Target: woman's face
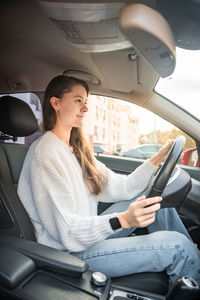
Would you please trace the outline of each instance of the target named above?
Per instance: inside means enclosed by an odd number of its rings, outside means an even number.
[[[51,101],[52,105],[57,112],[57,116],[64,126],[71,127],[82,127],[83,125],[83,120],[85,115],[88,110],[87,105],[88,97],[87,93],[85,89],[82,85],[77,85],[73,86],[70,92],[64,93],[64,95],[60,98],[52,97],[51,99],[55,98],[54,105],[53,104],[53,100]]]

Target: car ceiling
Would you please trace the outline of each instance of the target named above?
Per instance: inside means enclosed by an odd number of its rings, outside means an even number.
[[[82,52],[73,47],[65,38],[62,33],[48,17],[44,13],[38,1],[30,0],[10,0],[8,1],[1,1],[0,19],[1,29],[0,33],[1,41],[0,88],[1,93],[9,93],[29,91],[34,91],[39,93],[44,91],[50,79],[66,70],[79,70],[90,73],[97,77],[100,81],[101,85],[90,85],[91,92],[99,94],[121,98],[137,103],[144,102],[153,93],[152,89],[158,79],[158,75],[146,61],[139,54],[136,60],[132,61],[127,57],[134,51],[134,48],[100,53],[88,53]],[[165,15],[166,8],[166,4],[172,1],[116,1],[103,1],[106,2],[123,2],[127,4],[136,3],[143,3],[153,8],[162,10]],[[69,1],[55,0],[55,2],[99,3],[102,1]],[[161,2],[165,2],[164,8]]]
[[[69,69],[86,71],[93,74],[100,80],[101,84],[99,87],[91,87],[92,91],[97,93],[106,94],[112,96],[121,97],[124,92],[133,98],[139,93],[146,93],[151,91],[158,77],[149,65],[139,56],[136,61],[128,60],[129,49],[102,53],[84,53],[76,49],[68,43],[62,33],[44,13],[39,5],[38,1],[11,1],[7,1],[1,2],[1,15],[0,19],[1,25],[1,53],[0,76],[0,89],[2,93],[17,91],[9,87],[9,80],[19,81],[19,86],[22,85],[20,91],[43,91],[51,78]],[[72,2],[96,2],[94,1],[79,1]],[[123,1],[129,4],[136,1]],[[26,87],[23,90],[23,83]],[[152,2],[147,0],[148,4]]]

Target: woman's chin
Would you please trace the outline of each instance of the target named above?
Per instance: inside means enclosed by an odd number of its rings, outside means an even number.
[[[75,122],[70,124],[70,125],[65,124],[65,127],[70,128],[68,127],[74,128],[72,127],[79,128],[83,127],[84,123],[81,121],[78,122]]]
[[[79,128],[83,127],[83,123],[78,123],[80,124],[75,124],[73,127]]]

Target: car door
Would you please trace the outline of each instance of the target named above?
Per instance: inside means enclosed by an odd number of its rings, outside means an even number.
[[[116,116],[116,109],[112,112],[115,117],[115,123],[112,123],[111,112],[109,112],[109,122],[107,122],[107,115],[104,114],[104,118],[102,118],[102,123],[97,124],[105,129],[106,135],[102,136],[98,136],[99,141],[107,146],[108,150],[105,154],[99,154],[97,158],[115,172],[123,174],[128,174],[133,171],[147,159],[153,155],[171,138],[175,139],[180,134],[185,135],[187,143],[184,151],[196,146],[195,140],[190,136],[183,132],[172,124],[163,119],[151,112],[134,104],[124,101],[116,99],[111,99],[115,103],[115,107],[118,106],[118,115]],[[192,178],[200,180],[200,168],[189,164],[181,164],[183,153],[179,160],[179,167],[182,168],[189,173]],[[85,131],[86,136],[91,143],[91,134],[94,141],[96,141],[95,132],[91,130],[96,127],[95,120],[90,115],[90,109],[86,117],[86,123],[90,122],[90,133]],[[131,121],[129,123],[123,124],[124,120],[124,110],[122,117],[120,113],[120,109],[123,105],[127,107],[126,114],[127,114],[126,119]],[[119,155],[117,156],[113,154],[119,147],[124,156]],[[116,127],[116,117],[118,118],[118,127]],[[89,101],[90,107],[94,101]],[[108,133],[113,132],[113,137]],[[104,103],[106,98],[104,95],[103,99]],[[128,127],[131,132],[126,131]],[[93,124],[91,124],[91,120],[94,120]],[[94,94],[90,97],[96,97]],[[120,121],[123,116],[123,122]],[[100,95],[97,99],[101,99]],[[110,101],[109,97],[106,101]],[[95,105],[97,105],[97,101],[95,101]]]

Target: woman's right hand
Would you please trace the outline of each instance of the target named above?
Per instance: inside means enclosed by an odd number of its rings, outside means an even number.
[[[117,214],[118,217],[123,229],[127,228],[136,227],[145,227],[149,225],[155,221],[155,219],[156,211],[160,209],[160,202],[162,201],[162,197],[157,197],[147,198],[144,196],[142,196],[132,203],[129,206],[128,210],[124,212],[120,213]],[[148,206],[150,207],[145,207]]]

